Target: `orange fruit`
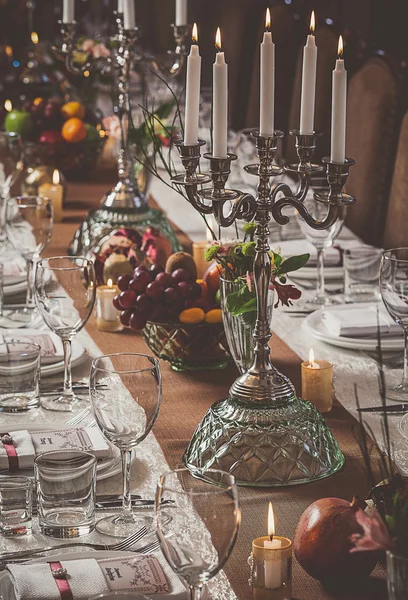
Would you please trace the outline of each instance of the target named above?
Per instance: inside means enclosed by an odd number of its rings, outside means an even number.
[[[221,266],[215,263],[212,263],[208,268],[203,277],[203,281],[207,284],[208,293],[212,296],[216,296],[215,295],[220,286],[220,281],[219,283],[221,272]]]
[[[80,102],[76,101],[72,101],[65,104],[61,107],[61,113],[64,118],[68,119],[74,117],[81,119],[85,119],[85,108]]]
[[[63,125],[61,130],[61,134],[64,139],[68,142],[72,143],[81,141],[86,137],[87,131],[85,123],[78,118],[73,117],[68,119]]]

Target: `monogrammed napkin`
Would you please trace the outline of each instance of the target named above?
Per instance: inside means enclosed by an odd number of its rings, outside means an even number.
[[[156,556],[132,554],[124,558],[115,557],[96,560],[95,558],[57,561],[58,556],[51,562],[28,565],[9,564],[7,568],[13,588],[13,593],[15,600],[55,600],[66,597],[69,592],[74,600],[84,600],[94,595],[109,591],[121,592],[125,591],[142,594],[162,596],[166,595],[177,600],[183,600],[186,596],[186,589],[180,581],[167,565],[163,566]],[[7,593],[7,590],[0,589],[2,593]],[[10,600],[14,599],[9,590]]]
[[[378,321],[377,318],[377,306],[353,306],[351,305],[347,308],[332,308],[324,310],[322,314],[322,321],[328,333],[334,336],[359,337],[375,337],[377,334],[377,325],[379,321],[380,332],[382,336],[397,336],[401,335],[401,327],[396,323],[392,319],[384,307],[380,306],[378,310]]]
[[[20,469],[25,469],[33,467],[35,455],[35,451],[30,434],[27,430],[21,430],[19,431],[11,431],[7,433],[0,433],[0,470],[4,470],[9,469],[14,471]]]

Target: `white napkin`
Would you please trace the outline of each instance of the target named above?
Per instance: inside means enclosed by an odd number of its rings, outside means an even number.
[[[21,430],[19,431],[12,431],[8,432],[13,441],[13,444],[16,449],[19,466],[20,469],[32,468],[34,463],[35,452],[30,433],[26,430]],[[4,445],[1,441],[1,433],[0,436],[0,470],[5,470],[9,468],[9,459],[5,449]]]
[[[87,559],[61,560],[60,564],[67,572],[67,578],[74,600],[84,600],[92,596],[108,591],[123,591],[160,596],[165,594],[172,598],[180,600],[186,598],[186,589],[176,575],[156,557],[151,555],[137,555],[133,554],[127,557],[121,558],[114,557],[96,560],[92,558]],[[23,565],[11,564],[7,567],[14,590],[1,590],[2,594],[7,591],[10,600],[14,594],[15,600],[57,600],[60,596],[57,584],[48,563],[38,563],[30,565]],[[53,562],[59,561],[57,555]]]
[[[322,321],[328,333],[334,336],[357,337],[375,337],[377,334],[377,306],[351,306],[337,309],[335,308],[324,310],[322,314]],[[381,334],[387,336],[397,336],[401,335],[401,327],[396,323],[392,319],[386,310],[383,306],[379,306],[379,324]]]
[[[24,342],[28,344],[35,343],[41,347],[41,365],[57,363],[63,360],[63,345],[61,339],[57,335],[52,332],[43,331],[39,331],[35,333],[25,333],[23,329],[13,330],[12,328],[8,331],[0,334],[0,343],[5,344],[12,344],[13,341]]]
[[[98,458],[106,458],[111,455],[111,451],[107,442],[98,428],[80,428],[61,429],[52,431],[48,430],[42,430],[31,432],[31,437],[36,455],[49,451],[64,450],[90,452]]]
[[[279,242],[279,246],[285,259],[295,255],[299,255],[309,253],[310,257],[306,267],[314,267],[317,263],[317,250],[311,243],[303,239],[298,239]],[[330,247],[325,250],[324,259],[325,266],[342,266],[342,258],[340,249],[337,247]],[[338,246],[337,242],[335,246]]]

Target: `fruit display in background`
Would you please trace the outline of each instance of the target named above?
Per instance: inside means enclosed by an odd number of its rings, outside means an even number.
[[[314,578],[328,584],[347,584],[369,575],[377,563],[377,555],[372,552],[359,552],[349,553],[352,546],[350,539],[352,534],[362,532],[361,526],[357,522],[355,516],[357,511],[360,507],[358,500],[354,499],[351,503],[339,498],[322,498],[311,504],[304,512],[301,517],[296,530],[294,540],[294,553],[299,563],[306,572]]]
[[[30,113],[14,109],[5,116],[4,125],[6,132],[11,133],[17,133],[23,138],[30,134],[33,128],[34,124],[32,117]]]
[[[113,300],[114,307],[121,311],[121,323],[136,330],[143,329],[148,321],[159,323],[207,324],[220,324],[222,320],[221,310],[215,308],[215,302],[209,302],[206,283],[195,279],[197,271],[192,257],[186,253],[179,252],[172,255],[167,259],[165,268],[159,264],[153,263],[148,269],[146,265],[141,264],[134,269],[133,276],[126,274],[119,277],[117,282],[120,292]]]

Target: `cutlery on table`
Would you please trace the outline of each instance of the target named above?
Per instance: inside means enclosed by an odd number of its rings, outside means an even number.
[[[15,559],[28,557],[50,551],[58,550],[63,548],[80,547],[87,547],[95,550],[110,551],[122,551],[129,550],[149,532],[144,525],[142,528],[115,544],[101,544],[85,542],[74,542],[61,544],[53,546],[48,546],[41,548],[37,548],[22,550],[5,554],[3,554],[1,558],[2,562]]]
[[[383,406],[379,406],[363,407],[357,408],[357,412],[369,412],[380,413],[384,412],[391,413],[403,413],[408,412],[408,402],[403,404],[395,404]]]
[[[122,508],[122,500],[107,500],[100,502],[95,502],[95,508],[99,510],[106,510],[118,508]],[[131,501],[131,508],[149,508],[155,506],[155,499],[145,499],[139,498]],[[164,498],[161,502],[161,505],[171,506],[175,504],[175,501],[170,499],[166,500]]]

